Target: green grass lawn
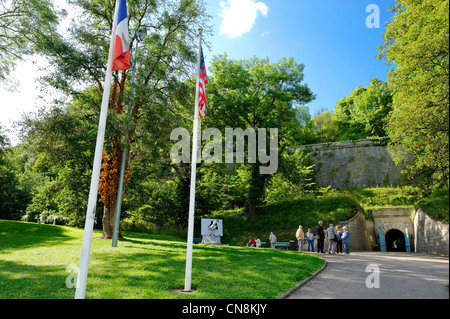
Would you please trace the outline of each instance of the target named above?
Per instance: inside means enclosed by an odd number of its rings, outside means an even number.
[[[192,287],[196,290],[188,294],[178,292],[184,286],[186,243],[174,237],[138,234],[126,232],[116,248],[112,248],[110,240],[94,239],[92,243],[86,298],[151,299],[173,299],[177,298],[206,299],[276,298],[290,289],[302,280],[310,276],[323,265],[324,261],[316,256],[296,252],[259,248],[203,245],[195,245],[193,255],[193,272]],[[67,227],[0,220],[0,299],[74,299],[75,289],[66,287],[66,280],[69,284],[73,282],[71,270],[78,267],[81,249],[83,230]],[[94,232],[94,237],[100,236],[101,232]]]

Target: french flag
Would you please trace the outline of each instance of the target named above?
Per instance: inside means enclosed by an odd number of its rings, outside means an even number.
[[[119,7],[117,25],[116,30],[112,70],[125,70],[130,68],[129,38],[128,29],[127,7],[126,0],[121,0]]]

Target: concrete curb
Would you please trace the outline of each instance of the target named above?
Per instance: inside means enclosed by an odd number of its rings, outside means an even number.
[[[299,289],[308,282],[312,279],[318,275],[327,267],[328,263],[325,259],[323,259],[325,262],[323,266],[311,276],[298,284],[296,286],[280,296],[276,299],[285,299],[293,293]]]

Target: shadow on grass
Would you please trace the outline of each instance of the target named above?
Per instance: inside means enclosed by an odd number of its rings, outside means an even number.
[[[0,251],[10,249],[21,249],[39,245],[44,246],[59,245],[63,240],[74,239],[65,228],[57,226],[15,221],[0,220]]]
[[[25,265],[9,261],[2,261],[0,264],[0,299],[69,299],[74,298],[75,290],[67,288],[66,283],[66,279],[70,274],[60,267],[54,266],[37,266]]]
[[[190,294],[182,294],[178,291],[184,288],[186,247],[185,243],[157,243],[136,241],[140,246],[132,252],[125,246],[126,251],[119,252],[111,255],[107,252],[98,254],[95,259],[101,260],[101,264],[93,265],[90,275],[90,282],[87,294],[89,298],[131,298],[141,299],[146,298],[161,298],[166,299],[179,298],[206,299],[275,298],[288,290],[322,266],[323,261],[313,261],[311,256],[295,252],[289,253],[264,249],[240,248],[224,246],[196,245],[194,246],[193,259],[192,287],[195,291]]]
[[[231,298],[275,298],[290,289],[301,279],[321,266],[312,258],[301,253],[242,247],[217,246],[201,244],[194,245],[192,287],[196,290],[190,294],[181,294],[178,290],[184,287],[186,255],[186,243],[182,241],[158,240],[160,237],[139,237],[122,239],[116,249],[111,247],[111,241],[94,241],[92,246],[86,298],[137,299],[159,299],[190,298],[194,299]],[[40,264],[33,265],[35,259],[23,259],[27,262],[4,259],[0,264],[0,298],[31,299],[37,298],[54,299],[73,299],[75,290],[66,287],[66,279],[69,275],[65,266],[68,260],[79,260],[73,251],[81,245],[81,237],[77,230],[53,226],[14,222],[15,225],[8,225],[4,221],[0,221],[0,249],[12,251],[36,247],[36,251],[22,251],[19,255],[33,254]]]

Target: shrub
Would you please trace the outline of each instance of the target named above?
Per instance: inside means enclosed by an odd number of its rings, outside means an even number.
[[[430,198],[425,198],[420,200],[415,204],[418,206],[425,212],[437,220],[445,223],[449,223],[449,188],[445,188],[434,192],[430,195]]]

